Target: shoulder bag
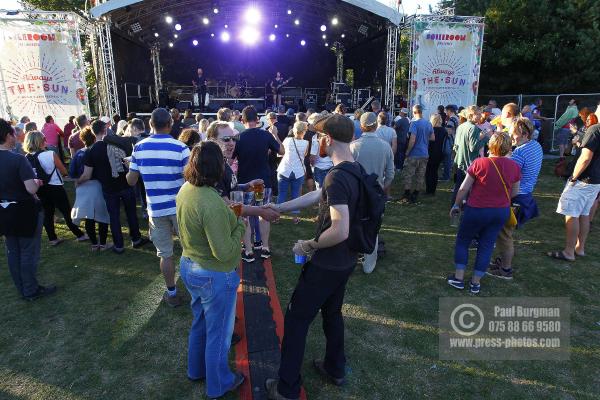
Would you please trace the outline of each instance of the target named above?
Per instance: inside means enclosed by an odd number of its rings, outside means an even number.
[[[512,204],[512,200],[508,191],[507,186],[504,180],[502,175],[499,170],[496,164],[491,157],[487,157],[491,162],[495,168],[501,180],[506,194],[509,201],[509,204]],[[510,210],[510,215],[505,225],[510,228],[513,228],[517,226],[517,220],[514,209],[511,205]]]

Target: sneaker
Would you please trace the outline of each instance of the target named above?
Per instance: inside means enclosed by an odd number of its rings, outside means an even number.
[[[169,297],[168,292],[165,291],[163,295],[163,299],[167,305],[174,308],[180,306],[182,303],[180,297],[176,295],[177,296],[170,296]]]
[[[33,301],[45,296],[47,296],[55,293],[57,289],[55,285],[53,285],[43,286],[39,285],[36,291],[36,292],[31,295],[27,296],[23,296],[23,299],[27,301]]]
[[[481,286],[480,284],[476,284],[471,281],[470,284],[470,293],[474,294],[478,294],[480,292]]]
[[[321,360],[313,360],[313,366],[321,376],[325,378],[336,386],[343,386],[345,383],[345,379],[344,377],[340,378],[337,378],[333,376],[327,372],[324,366],[324,362]]]
[[[89,236],[86,234],[82,235],[84,236],[79,237],[76,239],[78,242],[82,242],[87,241],[89,240]]]
[[[107,243],[103,245],[98,245],[98,247],[100,251],[104,251],[108,250],[113,249],[114,245],[113,243]],[[120,249],[123,251],[124,251],[124,249]]]
[[[454,274],[447,278],[447,283],[451,286],[457,289],[462,290],[465,288],[464,281],[465,280],[460,280],[456,278]]]
[[[263,249],[261,253],[261,257],[264,259],[269,259],[271,257],[271,253],[269,249]]]
[[[132,247],[136,249],[139,248],[140,248],[149,243],[150,243],[150,240],[147,238],[143,237],[136,241],[137,242],[132,242]]]
[[[251,263],[255,261],[255,258],[254,253],[246,253],[245,250],[242,250],[242,260],[248,263]]]
[[[298,398],[294,399],[285,397],[278,392],[278,380],[276,379],[266,379],[265,382],[265,388],[267,392],[267,398],[270,400],[298,400]]]
[[[258,251],[262,250],[262,241],[256,241],[258,242],[254,242],[253,249],[254,251]]]
[[[487,275],[498,278],[506,280],[512,280],[513,278],[513,272],[512,268],[507,269],[500,267],[499,268],[489,269],[486,273]]]

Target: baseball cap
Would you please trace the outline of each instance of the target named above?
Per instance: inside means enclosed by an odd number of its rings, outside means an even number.
[[[408,114],[408,109],[406,108],[401,108],[400,112],[404,114]]]
[[[340,142],[346,143],[350,143],[354,138],[354,125],[351,120],[347,117],[343,115],[337,114],[333,114],[323,122],[323,132],[328,135],[333,139]]]
[[[376,124],[377,122],[377,117],[375,113],[371,112],[369,112],[362,114],[360,120],[360,124],[365,127],[370,127]]]
[[[323,122],[330,117],[329,115],[325,115],[318,113],[312,113],[308,118],[307,122],[311,125],[313,125],[315,129],[319,132],[323,132]]]
[[[108,116],[102,116],[101,118],[100,116],[100,121],[104,122],[105,124],[109,124],[111,120]]]

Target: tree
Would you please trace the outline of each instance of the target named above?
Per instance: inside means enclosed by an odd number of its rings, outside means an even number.
[[[440,8],[455,6],[455,15],[472,15],[485,16],[485,32],[480,85],[480,93],[544,93],[579,92],[583,93],[598,91],[597,77],[600,72],[600,18],[600,0],[463,0],[447,1],[440,1]]]

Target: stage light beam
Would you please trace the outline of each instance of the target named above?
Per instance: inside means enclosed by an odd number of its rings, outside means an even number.
[[[341,38],[345,38],[345,34],[341,34]]]
[[[261,19],[261,15],[258,9],[254,8],[250,8],[246,11],[245,15],[245,19],[247,23],[255,24],[259,23]]]
[[[202,20],[202,21],[204,25],[208,25],[210,21],[209,20],[207,17],[204,17]]]
[[[240,38],[243,43],[247,45],[253,45],[257,43],[260,37],[260,32],[256,29],[254,27],[248,26],[242,29],[240,33]]]
[[[300,42],[301,46],[305,46],[306,45],[306,41],[305,40],[301,40]]]
[[[327,31],[325,30],[327,29],[325,25],[321,25],[320,30],[323,32]]]
[[[221,33],[220,37],[223,42],[229,42],[230,38],[230,36],[229,32],[225,31]]]
[[[298,26],[300,24],[300,20],[299,19],[295,19],[294,22],[294,24]]]
[[[176,24],[175,26],[175,30],[180,31],[182,28],[183,27],[179,24]]]
[[[178,34],[174,34],[174,38],[178,38]]]
[[[170,41],[168,45],[170,46],[168,47],[172,47],[175,45],[171,42]]]
[[[193,45],[196,46],[198,45],[198,40],[195,40],[195,38],[192,42]]]
[[[155,37],[159,37],[159,33],[155,32],[154,35]]]
[[[288,15],[291,15],[292,14],[292,10],[290,9],[288,9],[287,12]]]
[[[166,16],[165,19],[166,23],[171,24],[173,22],[173,18],[170,16]]]
[[[322,36],[322,39],[326,39],[326,35],[324,33]]]
[[[269,36],[269,40],[271,41],[275,41],[276,37],[276,35],[274,34],[270,34]]]
[[[214,14],[218,14],[219,12],[219,10],[216,6],[214,9],[213,7],[213,12]]]
[[[331,20],[331,24],[335,26],[338,25],[339,21],[337,17],[335,17]]]

